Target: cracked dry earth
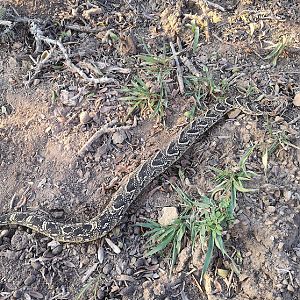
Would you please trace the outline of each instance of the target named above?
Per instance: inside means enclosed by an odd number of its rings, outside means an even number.
[[[180,37],[191,61],[200,73],[204,66],[211,69],[217,81],[236,76],[232,96],[236,97],[249,88],[249,82],[254,83],[259,92],[267,97],[282,97],[290,103],[281,115],[270,118],[237,112],[221,121],[171,168],[151,184],[130,208],[117,227],[103,239],[85,244],[67,244],[59,243],[23,227],[0,227],[0,299],[180,299],[184,300],[213,299],[256,299],[295,300],[300,298],[300,275],[299,268],[300,246],[299,232],[300,178],[300,141],[299,103],[294,100],[300,91],[299,68],[299,51],[294,47],[280,55],[276,67],[262,58],[266,55],[262,43],[285,32],[299,42],[299,4],[295,1],[215,1],[224,11],[215,8],[199,9],[200,1],[150,1],[146,4],[142,1],[50,1],[3,1],[8,9],[12,6],[23,17],[47,19],[45,29],[53,39],[64,34],[64,43],[72,54],[72,62],[91,74],[88,62],[106,65],[101,72],[114,78],[117,84],[92,86],[85,83],[64,64],[61,53],[55,49],[51,62],[37,76],[29,87],[23,84],[34,71],[33,58],[37,59],[41,53],[34,53],[35,42],[26,25],[16,27],[15,37],[0,46],[0,213],[15,211],[38,211],[60,222],[76,222],[92,218],[103,209],[124,178],[153,153],[171,140],[187,121],[183,114],[192,108],[196,100],[190,95],[180,96],[175,71],[168,83],[171,94],[165,116],[165,127],[154,119],[136,114],[137,127],[131,117],[124,123],[124,118],[130,107],[120,99],[120,88],[128,84],[138,68],[130,58],[145,52],[143,44],[158,52],[166,41]],[[258,174],[248,185],[258,190],[250,194],[239,194],[236,212],[236,221],[223,233],[227,251],[235,257],[240,274],[233,272],[228,259],[216,250],[205,282],[201,286],[199,281],[204,255],[199,245],[191,254],[190,241],[186,240],[173,272],[169,275],[169,260],[166,252],[150,257],[146,256],[144,229],[134,225],[145,218],[158,219],[164,206],[178,206],[178,197],[168,182],[175,182],[190,194],[204,194],[213,188],[211,167],[226,168],[235,166],[246,149],[255,143],[270,144],[268,132],[271,126],[273,131],[285,131],[293,145],[280,148],[268,159],[268,169],[265,175],[262,160],[263,149],[257,147],[246,165]],[[188,46],[192,39],[185,23],[190,15],[211,17],[214,11],[222,18],[221,23],[211,22],[209,31],[200,31],[200,45],[195,54]],[[93,133],[112,120],[117,120],[118,125],[127,125],[129,129],[103,135],[82,157],[77,154]],[[103,34],[69,31],[65,25],[81,24],[89,27],[106,26],[121,37],[117,43],[103,39]],[[121,72],[108,73],[108,66],[120,67]],[[100,7],[101,13],[95,16],[85,12]],[[133,36],[129,44],[123,36]],[[255,28],[254,36],[250,37],[251,28]],[[190,71],[182,65],[185,75]],[[49,45],[45,44],[43,50],[50,50]],[[203,113],[202,106],[196,113]],[[209,105],[216,99],[208,99]]]

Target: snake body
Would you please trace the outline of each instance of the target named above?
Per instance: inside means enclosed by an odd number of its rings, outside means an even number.
[[[57,241],[73,243],[83,243],[98,239],[104,236],[118,224],[124,214],[131,204],[149,184],[153,179],[162,173],[172,165],[204,134],[214,125],[224,117],[233,107],[234,103],[229,100],[224,102],[216,104],[213,108],[209,110],[202,116],[197,118],[181,130],[177,138],[169,143],[165,148],[157,152],[138,167],[134,172],[130,174],[125,183],[120,187],[104,210],[98,215],[87,222],[67,224],[52,221],[45,218],[34,213],[26,212],[16,212],[5,214],[0,216],[0,226],[15,224],[27,227],[44,235],[52,238]]]

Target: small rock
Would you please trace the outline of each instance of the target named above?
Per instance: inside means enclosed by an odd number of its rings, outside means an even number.
[[[242,112],[241,109],[237,108],[235,109],[234,109],[228,112],[227,114],[230,119],[234,119]]]
[[[187,264],[188,261],[191,256],[191,247],[185,247],[179,254],[177,259],[178,263],[176,269],[176,273],[183,271],[183,270]]]
[[[139,235],[141,230],[140,226],[135,226],[134,229],[135,230],[133,230],[135,235]]]
[[[135,291],[135,287],[133,286],[129,286],[124,288],[120,291],[120,295],[123,296],[131,296],[133,295]]]
[[[132,275],[133,273],[133,269],[129,268],[127,268],[125,273],[127,274],[125,275]]]
[[[116,132],[112,135],[112,140],[115,145],[120,144],[122,144],[127,137],[125,131],[121,130]]]
[[[17,290],[13,292],[12,295],[15,299],[21,299],[22,297],[22,292],[19,290]]]
[[[294,292],[294,289],[292,285],[288,284],[287,289],[288,291],[293,292]]]
[[[79,117],[80,123],[85,125],[86,124],[90,122],[91,118],[88,112],[84,111],[82,111],[79,115]]]
[[[292,196],[292,192],[290,191],[284,191],[284,197],[286,201],[289,201],[290,200]]]
[[[104,260],[104,249],[103,247],[99,247],[97,252],[97,256],[100,263],[102,264]]]
[[[295,106],[299,107],[300,105],[300,93],[297,93],[294,98],[293,103]]]
[[[268,226],[273,224],[275,222],[272,220],[266,220],[265,222],[265,226],[266,224]]]
[[[52,250],[52,254],[54,255],[58,255],[62,252],[63,248],[63,247],[61,244],[59,245],[53,249]]]
[[[286,280],[285,278],[282,282],[283,285],[287,286],[288,284],[287,278]]]
[[[98,290],[97,295],[97,299],[101,300],[105,299],[105,294],[103,290]]]
[[[146,262],[144,258],[140,258],[136,260],[138,261],[135,262],[135,266],[138,268],[139,268],[145,265],[145,261]]]
[[[37,270],[41,269],[42,265],[40,262],[41,261],[31,261],[31,266],[36,270]]]
[[[102,270],[105,275],[109,274],[112,270],[113,268],[111,264],[108,264],[104,266]]]
[[[163,226],[167,226],[173,223],[173,221],[177,219],[178,217],[178,212],[176,207],[164,207],[162,210],[162,216],[158,219],[158,223]]]
[[[35,282],[36,278],[34,275],[32,275],[28,276],[24,281],[24,284],[27,286],[29,286],[33,283]]]
[[[151,264],[154,265],[158,264],[159,262],[157,258],[158,257],[153,256],[152,258],[151,256]]]
[[[18,231],[16,231],[11,240],[11,244],[14,250],[20,250],[25,249],[28,245],[29,238],[27,233]]]
[[[7,229],[5,229],[1,231],[0,234],[0,238],[8,236],[9,232],[9,230]]]
[[[274,213],[276,211],[276,207],[272,206],[268,206],[267,209],[268,212],[270,213]]]
[[[87,254],[93,255],[97,253],[97,249],[95,244],[89,244],[87,250]]]
[[[197,268],[200,269],[203,267],[205,256],[203,253],[202,246],[198,244],[196,244],[192,257],[192,265]]]
[[[278,250],[280,250],[280,252],[283,248],[284,247],[284,243],[283,242],[279,242],[278,245]]]

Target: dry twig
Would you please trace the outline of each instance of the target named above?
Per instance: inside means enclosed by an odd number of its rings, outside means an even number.
[[[214,8],[223,12],[225,12],[225,8],[220,5],[207,0],[204,0],[204,1],[207,5],[208,6]]]
[[[174,45],[172,41],[171,40],[170,45],[172,52],[174,58],[176,63],[176,70],[177,78],[179,86],[180,92],[183,96],[185,92],[185,91],[183,79],[183,74],[179,61]]]
[[[117,131],[124,130],[128,130],[132,128],[137,126],[137,120],[135,117],[132,125],[129,125],[117,127],[110,127],[114,125],[115,125],[117,121],[115,120],[112,121],[107,124],[106,124],[92,135],[89,139],[81,148],[78,152],[78,156],[80,156],[82,157],[86,152],[90,150],[91,145],[104,134],[109,133],[113,133]]]
[[[99,84],[110,83],[115,82],[115,80],[111,78],[109,78],[105,76],[101,78],[97,78],[89,77],[86,75],[84,71],[79,68],[74,64],[72,62],[68,55],[66,50],[62,43],[58,40],[55,40],[47,37],[42,34],[44,33],[40,30],[35,22],[32,22],[30,29],[31,32],[34,36],[38,45],[42,41],[48,43],[48,44],[58,46],[60,50],[63,54],[65,59],[66,64],[74,73],[78,73],[85,81],[94,84]]]
[[[76,31],[88,33],[98,33],[106,30],[108,28],[91,28],[86,26],[74,25],[67,25],[69,24],[65,25],[65,28]]]

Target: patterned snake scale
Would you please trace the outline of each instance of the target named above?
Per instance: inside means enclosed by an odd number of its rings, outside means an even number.
[[[34,213],[26,212],[16,212],[5,214],[0,216],[0,226],[9,225],[21,225],[32,229],[57,241],[73,243],[83,243],[98,239],[104,236],[118,224],[124,214],[131,204],[149,184],[152,180],[170,167],[205,133],[215,124],[223,118],[234,106],[234,102],[228,101],[216,104],[212,109],[207,111],[204,116],[197,118],[188,125],[184,127],[177,138],[169,143],[167,147],[159,151],[139,166],[126,180],[125,184],[120,187],[104,210],[94,218],[87,222],[81,223],[66,224],[54,222]]]

